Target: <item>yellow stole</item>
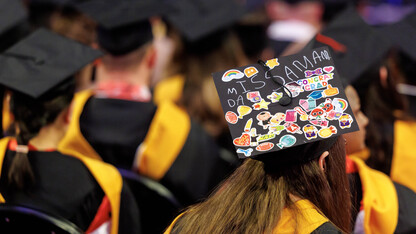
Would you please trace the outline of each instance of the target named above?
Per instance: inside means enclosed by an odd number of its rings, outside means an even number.
[[[58,149],[59,152],[66,155],[72,156],[82,161],[89,170],[103,190],[105,194],[108,198],[110,202],[112,215],[111,214],[112,220],[111,233],[114,234],[118,233],[119,216],[120,202],[120,196],[122,188],[122,178],[117,169],[110,165],[86,157],[80,154],[75,151],[65,150],[62,151]],[[11,138],[7,137],[0,140],[0,175],[1,173],[2,166],[7,147],[9,142]],[[5,202],[4,198],[0,194],[1,198],[0,202]]]
[[[170,101],[175,103],[179,101],[182,96],[184,83],[185,81],[184,76],[180,74],[178,74],[163,80],[157,84],[154,90],[154,94],[153,98],[155,103],[158,104],[162,103],[164,101]]]
[[[397,225],[399,212],[398,206],[398,200],[396,190],[392,181],[388,176],[383,173],[370,168],[360,159],[355,157],[350,157],[356,164],[363,187],[363,196],[364,218],[364,229],[366,234],[377,233],[394,233]]]

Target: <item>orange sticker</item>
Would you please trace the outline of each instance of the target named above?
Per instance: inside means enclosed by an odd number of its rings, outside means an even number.
[[[256,149],[258,151],[267,151],[273,148],[274,146],[274,144],[270,142],[267,142],[263,143],[257,146]]]
[[[245,75],[249,78],[257,74],[258,72],[258,70],[254,67],[249,67],[245,69],[244,70]]]
[[[247,133],[243,133],[241,137],[239,138],[234,139],[233,143],[235,144],[233,145],[240,146],[250,146],[251,140],[251,136]]]
[[[338,88],[333,88],[329,83],[326,90],[324,90],[324,93],[326,97],[333,96],[339,94],[339,92]]]

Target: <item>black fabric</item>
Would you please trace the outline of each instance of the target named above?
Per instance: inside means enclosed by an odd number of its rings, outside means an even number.
[[[219,149],[212,138],[206,133],[200,125],[194,122],[191,122],[191,129],[187,139],[180,153],[175,161],[164,177],[162,178],[161,183],[173,192],[178,199],[184,206],[189,205],[205,197],[226,177],[231,173],[234,168],[230,163],[222,159],[220,155]]]
[[[416,233],[416,194],[410,189],[400,184],[394,182],[394,186],[395,186],[399,203],[399,216],[397,225],[394,233]]]
[[[104,99],[91,97],[86,103],[80,118],[80,127],[83,135],[105,162],[109,163],[123,169],[131,169],[137,148],[144,139],[146,135],[151,122],[156,111],[156,106],[151,103],[147,103],[113,99]]]
[[[16,189],[8,184],[8,173],[12,160],[15,155],[15,151],[7,151],[4,159],[0,181],[0,191],[7,203],[17,204],[42,211],[62,217],[72,222],[85,231],[93,220],[102,201],[104,196],[104,192],[84,164],[76,158],[64,155],[56,151],[52,152],[42,152],[30,151],[28,156],[35,178],[35,185],[30,189],[24,192]]]
[[[142,225],[140,221],[141,219],[138,205],[136,202],[135,197],[132,192],[125,180],[123,180],[123,185],[121,193],[120,207],[119,220],[119,234],[135,234],[146,233],[142,231]]]
[[[320,226],[315,230],[310,234],[326,234],[337,233],[341,234],[342,232],[338,229],[333,224],[329,222],[326,222]]]

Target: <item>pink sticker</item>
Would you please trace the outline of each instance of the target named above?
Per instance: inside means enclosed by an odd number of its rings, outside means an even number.
[[[296,122],[297,120],[297,112],[294,110],[286,110],[286,116],[285,121],[288,122]]]
[[[326,66],[328,67],[324,67],[323,70],[327,73],[331,73],[334,69],[334,67],[332,66]]]

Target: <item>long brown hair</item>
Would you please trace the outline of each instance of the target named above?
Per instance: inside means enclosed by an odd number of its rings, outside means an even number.
[[[15,135],[18,145],[23,145],[27,146],[30,140],[38,134],[41,128],[55,121],[60,112],[65,108],[68,107],[72,99],[75,88],[74,80],[69,83],[66,83],[63,87],[59,88],[52,94],[47,95],[38,99],[35,99],[24,94],[17,92],[13,93],[11,97],[11,109],[15,120],[14,124],[16,130]],[[34,175],[32,170],[26,153],[21,152],[17,152],[12,161],[8,174],[8,178],[10,185],[14,186],[19,189],[25,189],[34,184]]]
[[[326,172],[322,171],[317,160],[313,160],[306,163],[291,166],[282,171],[265,171],[263,162],[247,158],[244,163],[225,181],[221,187],[205,201],[189,208],[174,226],[172,233],[272,233],[279,221],[284,208],[297,210],[290,198],[291,194],[310,201],[335,225],[344,232],[350,232],[350,198],[348,181],[345,171],[345,152],[344,141],[341,136],[329,151],[329,155],[326,161]]]

